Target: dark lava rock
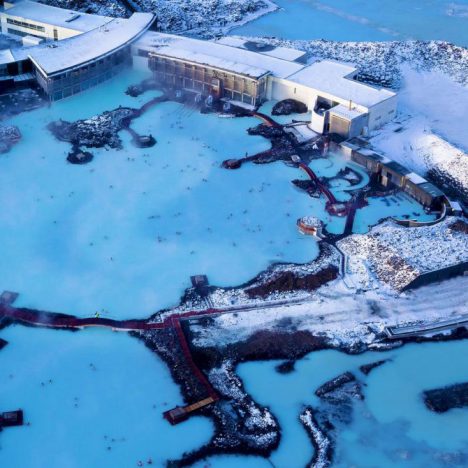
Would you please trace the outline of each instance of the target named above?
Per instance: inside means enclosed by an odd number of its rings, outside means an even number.
[[[317,389],[316,394],[320,397],[321,401],[319,407],[314,410],[310,408],[301,415],[301,421],[304,425],[313,443],[317,453],[321,454],[318,460],[315,458],[310,466],[320,466],[325,467],[331,465],[338,435],[338,427],[345,425],[349,425],[353,419],[353,409],[355,401],[364,399],[360,382],[355,377],[351,372],[346,372],[325,383]]]
[[[250,298],[257,297],[266,297],[273,292],[281,292],[301,290],[314,290],[326,283],[335,279],[338,275],[338,269],[334,266],[329,266],[318,272],[300,276],[290,271],[282,271],[275,277],[269,281],[259,285],[246,289],[245,291]]]
[[[461,219],[456,221],[449,226],[449,229],[452,231],[464,233],[464,234],[468,234],[468,223],[467,223]]]
[[[320,192],[315,181],[308,179],[309,180],[300,179],[296,179],[292,181],[293,185],[306,192],[312,197],[316,198],[320,196]]]
[[[19,142],[21,138],[21,134],[19,129],[15,126],[7,125],[0,125],[0,154],[6,153],[10,150],[12,146]]]
[[[89,152],[80,150],[76,151],[73,151],[69,153],[66,160],[72,164],[86,164],[92,161],[93,159],[93,154]]]
[[[124,93],[132,97],[137,97],[149,90],[158,89],[159,85],[155,80],[151,79],[145,79],[147,80],[143,80],[141,83],[134,85],[130,85]]]
[[[334,455],[334,448],[335,442],[332,438],[328,436],[327,431],[334,432],[331,423],[324,425],[327,427],[321,427],[314,414],[314,409],[308,405],[300,415],[300,420],[304,427],[314,447],[314,455],[308,466],[318,468],[328,468],[332,463]]]
[[[281,374],[287,374],[292,373],[295,369],[295,361],[291,360],[287,360],[277,365],[275,368],[276,371]]]
[[[362,391],[361,383],[355,379],[353,374],[347,372],[327,383],[315,392],[321,399],[323,403],[321,407],[322,411],[319,414],[321,419],[325,424],[321,427],[326,427],[325,421],[331,422],[336,421],[348,424],[352,421],[353,413],[353,402],[357,400],[365,400]]]
[[[340,170],[337,175],[338,178],[342,178],[348,181],[350,184],[352,186],[360,184],[362,181],[363,177],[360,173],[349,167],[345,167],[345,168]]]
[[[156,143],[156,139],[151,135],[144,135],[140,136],[137,136],[139,137],[133,139],[132,141],[134,145],[140,148],[146,148],[153,147]]]
[[[460,181],[452,176],[452,174],[446,171],[439,167],[432,167],[427,173],[427,177],[428,181],[433,183],[437,186],[441,188],[447,196],[459,199],[465,204],[468,204],[468,191],[467,187],[463,185]]]
[[[69,142],[78,146],[95,147],[100,148],[107,145],[111,148],[120,149],[122,145],[118,132],[125,126],[127,121],[138,112],[134,109],[120,107],[114,110],[104,112],[101,114],[85,120],[79,120],[75,122],[69,122],[61,120],[50,123],[47,127],[54,135],[58,140]]]
[[[360,366],[359,368],[362,373],[366,375],[367,375],[374,369],[381,366],[382,365],[388,361],[387,359],[383,360],[380,360],[375,362]]]
[[[350,372],[346,372],[320,386],[316,391],[315,394],[321,398],[348,383],[356,381],[355,376]]]
[[[431,410],[439,413],[443,413],[454,408],[462,408],[468,406],[468,382],[445,387],[438,389],[428,390],[423,392],[424,401],[427,407]]]
[[[272,115],[289,115],[293,113],[306,113],[308,109],[306,105],[299,101],[292,99],[286,99],[275,104],[272,110]]]
[[[230,159],[223,161],[222,166],[223,168],[230,169],[237,169],[241,167],[242,163],[242,161],[238,159]]]
[[[259,124],[258,126],[252,127],[247,130],[247,133],[250,135],[262,136],[268,139],[279,138],[284,137],[284,131],[279,127],[270,126],[265,124]]]
[[[141,87],[143,86],[135,85],[130,85],[124,93],[132,97],[137,97],[143,93],[144,91],[145,90]]]

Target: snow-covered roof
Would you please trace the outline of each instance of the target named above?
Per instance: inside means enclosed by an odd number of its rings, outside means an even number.
[[[28,0],[25,0],[16,4],[1,14],[30,20],[41,23],[43,23],[83,32],[89,31],[99,27],[111,21],[111,17],[102,16],[78,12],[71,10],[59,8]]]
[[[291,61],[296,61],[302,59],[306,55],[305,51],[285,47],[265,45],[265,48],[260,47],[252,48],[255,44],[254,42],[245,40],[238,37],[226,36],[216,40],[216,43],[253,51],[265,55]]]
[[[406,176],[411,173],[406,167],[399,163],[393,160],[389,160],[391,161],[385,163],[386,168],[391,170],[398,174]]]
[[[437,197],[445,195],[444,194],[440,189],[431,183],[429,182],[426,182],[419,184],[419,187],[434,197]]]
[[[259,78],[264,75],[269,73],[268,70],[225,59],[220,58],[192,51],[170,47],[161,47],[155,52],[159,55],[182,60],[198,64],[205,65],[224,70],[228,70],[235,73],[255,78]]]
[[[427,180],[417,174],[413,172],[412,172],[406,176],[410,181],[417,185],[420,184],[427,182]]]
[[[359,111],[355,109],[351,109],[348,107],[341,104],[340,104],[330,109],[330,113],[333,114],[337,115],[346,119],[347,120],[352,120],[363,115],[363,112],[359,112]]]
[[[115,18],[104,26],[70,38],[29,48],[24,49],[22,53],[26,53],[38,68],[49,75],[95,60],[127,45],[138,38],[153,22],[154,15],[149,13],[134,13],[129,19]]]
[[[15,58],[12,53],[10,49],[3,49],[5,50],[0,50],[0,65],[2,65],[10,63],[15,62]]]
[[[393,92],[383,88],[377,88],[354,80],[350,77],[358,70],[354,67],[349,65],[328,60],[316,62],[291,75],[287,79],[293,82],[324,92],[341,99],[347,101],[351,100],[354,104],[369,108],[391,97],[396,96]]]
[[[302,69],[303,65],[285,60],[232,46],[224,45],[220,43],[167,34],[150,31],[145,34],[134,46],[148,48],[149,50],[153,49],[155,53],[169,56],[172,52],[177,52],[182,59],[182,51],[186,54],[187,60],[195,61],[198,55],[199,62],[195,62],[205,65],[209,65],[227,70],[231,70],[235,73],[237,69],[254,69],[272,72],[271,74],[280,78],[284,78]]]

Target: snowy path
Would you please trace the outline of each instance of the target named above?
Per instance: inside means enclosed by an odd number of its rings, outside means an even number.
[[[289,318],[293,329],[307,330],[316,335],[326,336],[336,344],[341,343],[345,345],[360,342],[373,343],[376,338],[375,333],[383,332],[386,326],[415,323],[431,323],[454,318],[466,314],[466,305],[468,301],[468,277],[459,277],[447,281],[420,288],[397,297],[389,295],[382,291],[378,293],[371,291],[359,294],[354,291],[349,291],[341,279],[318,290],[311,300],[296,304],[276,306],[243,314],[232,312],[216,316],[211,326],[207,328],[197,324],[195,319],[191,324],[191,329],[195,336],[194,343],[198,346],[219,346],[244,340],[261,330],[284,328],[284,320]]]

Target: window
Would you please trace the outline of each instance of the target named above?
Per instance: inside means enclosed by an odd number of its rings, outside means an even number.
[[[253,100],[252,102],[252,97],[250,95],[244,94],[243,93],[242,101],[247,104],[252,104]]]
[[[28,34],[28,33],[13,29],[9,28],[7,28],[7,32],[10,34],[16,35],[22,37],[27,36]]]
[[[7,23],[10,24],[17,26],[42,32],[45,32],[45,27],[43,26],[36,25],[34,24],[16,20],[11,18],[7,18]]]

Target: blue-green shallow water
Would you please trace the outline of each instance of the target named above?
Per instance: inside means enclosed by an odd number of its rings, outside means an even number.
[[[163,411],[183,403],[178,387],[173,381],[165,364],[142,343],[126,334],[102,330],[88,330],[76,333],[64,331],[37,329],[16,326],[0,331],[0,337],[10,342],[0,353],[0,411],[22,408],[29,426],[9,428],[0,433],[0,467],[5,468],[125,468],[137,466],[138,461],[152,459],[156,467],[164,466],[165,460],[179,457],[184,451],[194,449],[208,441],[214,428],[207,418],[197,417],[177,426],[171,426],[162,416]]]
[[[443,40],[464,46],[468,46],[468,2],[464,0],[451,1],[447,0],[382,0],[376,1],[354,0],[274,0],[281,9],[231,31],[231,34],[258,36],[275,36],[286,39],[301,40],[324,39],[342,41],[372,41],[418,39],[423,40]]]
[[[368,352],[360,355],[351,356],[335,351],[323,351],[310,354],[297,363],[295,372],[285,375],[275,371],[278,361],[251,362],[240,365],[237,371],[243,381],[247,391],[261,404],[268,406],[278,419],[282,430],[282,439],[279,447],[270,458],[273,465],[278,468],[303,467],[312,457],[313,449],[306,433],[298,419],[299,413],[306,404],[320,409],[320,399],[313,394],[319,386],[343,372],[350,370],[365,383],[364,390],[365,402],[355,404],[353,422],[348,426],[338,426],[338,436],[334,466],[379,467],[395,466],[424,467],[466,466],[468,459],[468,409],[455,409],[443,414],[437,414],[428,410],[422,401],[421,392],[426,389],[436,388],[468,380],[468,341],[411,345],[385,353]],[[212,457],[207,466],[215,467],[272,466],[269,462],[250,457]],[[357,369],[361,365],[382,359],[392,359],[387,364],[373,370],[367,378]]]
[[[89,164],[77,167],[65,161],[71,145],[56,140],[46,127],[51,121],[84,119],[121,105],[139,107],[157,93],[146,93],[134,100],[123,92],[128,86],[150,75],[130,69],[112,80],[84,93],[37,110],[19,115],[9,121],[20,128],[22,140],[0,159],[0,255],[0,284],[1,288],[21,292],[17,305],[88,316],[98,311],[103,315],[124,318],[147,316],[159,309],[177,304],[192,275],[208,274],[211,284],[233,286],[247,281],[274,262],[280,261],[302,263],[311,261],[319,254],[316,240],[298,233],[295,220],[306,215],[319,216],[331,233],[342,233],[346,219],[328,215],[324,197],[312,198],[295,188],[290,180],[306,177],[301,171],[278,162],[266,165],[245,164],[239,171],[227,171],[219,166],[224,159],[252,154],[269,148],[269,141],[261,137],[248,135],[247,129],[260,123],[256,118],[221,118],[214,114],[203,114],[190,107],[174,102],[161,103],[133,122],[132,127],[142,135],[153,134],[159,142],[152,148],[134,148],[127,133],[121,132],[122,150],[92,149],[95,159]],[[419,220],[431,219],[420,205],[407,197],[389,205],[384,216],[416,215]],[[342,157],[331,154],[327,160],[315,160],[310,165],[320,175],[332,177],[349,163]],[[379,203],[362,209],[356,223],[356,232],[364,232],[383,216]],[[351,188],[346,180],[336,180],[332,189],[339,200],[349,199]],[[355,166],[366,184],[368,177],[361,168]]]

